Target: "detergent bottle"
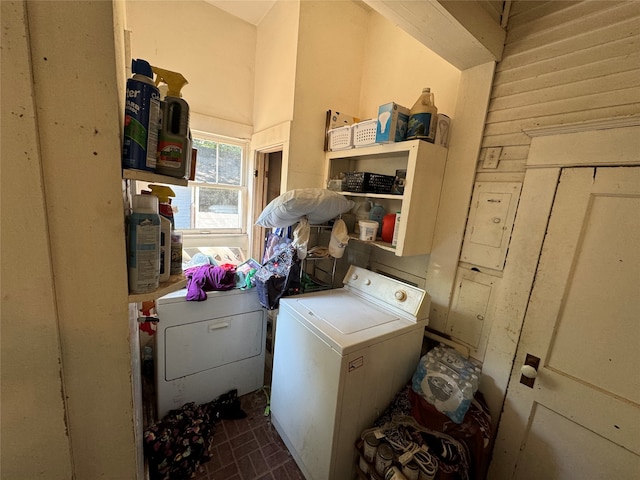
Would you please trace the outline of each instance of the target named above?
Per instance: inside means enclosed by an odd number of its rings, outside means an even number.
[[[190,172],[191,148],[191,138],[189,126],[189,107],[187,103],[182,97],[181,88],[188,83],[184,76],[179,73],[153,66],[152,68],[156,75],[155,83],[157,87],[161,83],[168,85],[168,90],[161,104],[162,114],[161,128],[159,133],[158,158],[156,168],[156,173],[179,178],[187,178]]]
[[[152,194],[158,198],[159,206],[159,211],[161,223],[161,231],[160,250],[161,254],[160,261],[160,282],[165,282],[169,280],[171,273],[171,239],[174,226],[174,220],[170,197],[175,197],[175,194],[170,187],[162,185],[153,185],[149,185]]]
[[[160,127],[160,93],[152,78],[153,74],[151,67],[147,61],[140,59],[132,59],[132,66],[133,77],[127,80],[126,89],[125,115],[122,154],[122,167],[125,168],[154,171],[156,166],[158,139],[158,131]]]
[[[128,270],[129,289],[132,294],[147,293],[157,289],[159,285],[161,221],[158,212],[158,199],[151,195],[133,195],[132,214],[128,218],[127,252],[128,258]]]
[[[435,105],[434,95],[429,88],[424,88],[420,96],[412,107],[410,113],[407,130],[407,140],[416,139],[421,139],[434,144],[437,125],[437,108]]]
[[[383,219],[385,214],[385,208],[380,204],[374,203],[369,212],[369,220],[375,221],[378,223],[378,227],[377,236],[381,236],[382,232],[383,223]]]

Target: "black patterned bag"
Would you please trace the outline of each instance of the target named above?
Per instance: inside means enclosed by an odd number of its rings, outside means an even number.
[[[296,247],[289,243],[283,245],[274,255],[266,261],[256,273],[254,277],[258,295],[261,305],[270,310],[278,308],[280,297],[299,293],[300,287],[300,262],[297,257]]]

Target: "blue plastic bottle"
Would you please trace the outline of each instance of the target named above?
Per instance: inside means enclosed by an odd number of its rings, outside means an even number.
[[[152,292],[158,288],[160,276],[161,232],[161,221],[158,212],[158,198],[152,195],[133,195],[133,212],[128,218],[128,234],[127,245],[129,281],[129,291],[135,294]]]
[[[369,218],[370,220],[378,222],[378,229],[377,236],[380,237],[382,233],[383,219],[385,214],[385,210],[383,206],[379,204],[374,204],[369,213]]]
[[[126,91],[125,116],[123,142],[122,165],[125,168],[154,171],[156,167],[158,144],[158,132],[160,125],[160,93],[153,80],[153,73],[150,64],[144,60],[133,60],[132,61],[133,77],[127,80]]]

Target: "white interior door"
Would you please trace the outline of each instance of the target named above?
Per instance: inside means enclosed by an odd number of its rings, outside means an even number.
[[[514,478],[523,479],[623,479],[640,478],[640,374],[638,370],[640,346],[640,167],[606,167],[602,168],[572,168],[563,170],[553,207],[507,393],[490,472],[490,479]],[[527,353],[540,359],[533,389],[519,382]]]

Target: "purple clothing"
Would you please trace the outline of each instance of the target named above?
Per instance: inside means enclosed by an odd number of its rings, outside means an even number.
[[[195,266],[184,271],[187,278],[187,290],[186,301],[203,301],[207,299],[206,291],[221,290],[229,290],[235,288],[235,268],[225,268],[220,266],[208,265]]]

